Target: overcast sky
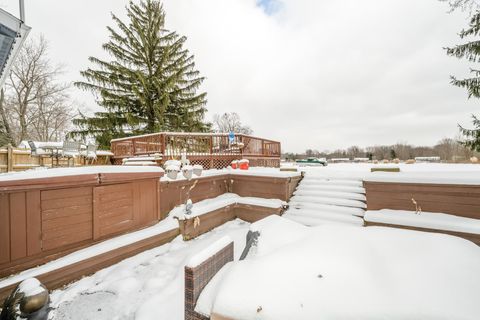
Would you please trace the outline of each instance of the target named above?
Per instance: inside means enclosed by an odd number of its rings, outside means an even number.
[[[208,119],[216,113],[237,111],[245,123],[252,127],[256,135],[281,141],[283,151],[301,152],[307,148],[330,150],[356,145],[363,146],[406,142],[418,145],[432,145],[444,137],[454,137],[457,133],[457,123],[470,125],[470,114],[479,111],[477,100],[468,101],[465,90],[449,85],[449,75],[467,75],[469,65],[465,61],[446,56],[443,47],[459,43],[458,32],[467,25],[467,15],[461,12],[449,13],[447,4],[434,0],[164,0],[168,28],[188,36],[187,47],[195,55],[197,67],[207,79],[201,89],[208,92]],[[106,25],[112,25],[110,11],[124,18],[126,0],[26,0],[26,22],[33,28],[31,38],[42,34],[49,41],[51,61],[65,65],[64,81],[80,80],[79,70],[88,67],[87,56],[106,57],[100,46],[107,40]],[[84,109],[98,110],[91,95],[72,88],[72,96]],[[0,0],[1,7],[17,15],[18,9],[17,0]]]

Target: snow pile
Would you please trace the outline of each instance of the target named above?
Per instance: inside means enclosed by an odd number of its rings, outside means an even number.
[[[131,244],[178,228],[178,222],[170,218],[166,218],[155,225],[141,230],[116,237],[85,248],[74,252],[70,254],[55,260],[31,269],[22,272],[14,276],[0,280],[0,288],[6,287],[29,278],[35,277],[61,268],[99,255]]]
[[[297,177],[302,174],[299,172],[292,172],[280,171],[279,168],[252,167],[251,167],[250,166],[249,170],[235,170],[230,168],[220,169],[215,169],[203,170],[200,178],[204,177],[208,177],[224,175],[229,174],[241,176],[269,177],[280,178],[286,178]],[[165,176],[161,178],[161,181],[171,181],[171,179]],[[175,180],[184,180],[187,178],[180,176]],[[200,177],[192,177],[196,179]],[[176,160],[168,160],[171,161],[178,161]]]
[[[365,221],[369,222],[389,224],[422,228],[449,231],[476,234],[480,234],[480,220],[462,217],[441,213],[422,212],[418,214],[413,211],[383,209],[383,210],[374,211],[376,210],[367,211],[364,217]]]
[[[261,232],[271,227],[267,224],[258,228],[261,234],[258,241],[258,247],[264,246],[262,255],[249,256],[246,260],[234,262],[223,276],[209,302],[204,301],[202,305],[213,306],[209,313],[232,319],[309,319],[477,319],[480,314],[478,295],[480,288],[480,248],[468,241],[446,235],[379,227],[365,228],[327,225],[311,228],[298,238],[293,238],[281,247],[271,247],[267,244],[285,238],[284,225],[275,232]]]
[[[162,168],[158,167],[138,166],[87,166],[85,167],[55,168],[51,169],[41,169],[10,173],[0,174],[0,181],[10,181],[32,179],[48,178],[65,176],[69,176],[91,174],[123,173],[135,173],[156,172],[160,173],[164,172]]]
[[[45,290],[40,281],[35,278],[30,278],[21,282],[19,286],[19,291],[23,293],[25,297],[30,297],[41,293],[45,291]]]
[[[166,244],[131,257],[62,288],[51,293],[53,311],[51,313],[52,319],[64,319],[75,320],[94,319],[98,320],[127,319],[145,320],[158,319],[160,314],[169,320],[184,320],[184,266],[198,253],[225,236],[230,237],[234,243],[237,259],[242,250],[249,224],[240,220],[236,220],[227,223],[193,240],[187,242],[182,240],[181,236]]]
[[[194,268],[201,264],[208,259],[224,248],[233,241],[232,240],[229,236],[225,236],[220,239],[216,241],[209,246],[193,256],[186,265],[186,266],[190,268]]]
[[[401,172],[397,173],[377,172],[373,173],[365,178],[365,181],[374,182],[384,182],[407,183],[438,184],[472,185],[480,185],[480,172],[465,172],[457,171],[459,172],[437,171],[439,172],[432,171],[430,172]]]
[[[228,206],[238,204],[254,205],[271,208],[280,208],[288,203],[278,199],[270,199],[251,197],[240,197],[239,195],[231,193],[226,193],[215,198],[200,201],[194,204],[192,209],[192,213],[188,215],[185,214],[185,205],[181,205],[174,208],[169,215],[180,220],[190,219],[222,208]]]

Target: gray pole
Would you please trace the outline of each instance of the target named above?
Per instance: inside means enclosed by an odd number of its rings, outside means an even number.
[[[25,22],[25,11],[24,0],[19,0],[20,15],[20,19],[24,24]]]

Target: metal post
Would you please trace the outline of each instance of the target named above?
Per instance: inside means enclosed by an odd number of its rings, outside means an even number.
[[[20,19],[24,24],[25,22],[25,9],[24,0],[19,0],[19,7],[20,15]]]

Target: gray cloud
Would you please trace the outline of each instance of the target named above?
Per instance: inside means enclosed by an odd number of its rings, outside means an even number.
[[[478,111],[478,101],[468,101],[464,91],[449,84],[449,75],[466,75],[469,66],[466,62],[446,56],[442,47],[459,43],[458,32],[467,25],[466,15],[460,12],[448,14],[446,4],[433,0],[351,0],[337,1],[283,0],[279,9],[270,14],[257,5],[257,0],[165,0],[168,27],[188,36],[188,48],[195,54],[198,68],[207,78],[203,88],[208,92],[209,118],[215,113],[235,111],[255,130],[255,134],[282,141],[284,151],[302,151],[308,147],[322,150],[358,145],[363,146],[401,141],[417,144],[432,144],[443,137],[457,134],[457,123],[469,124],[469,114]],[[35,34],[43,33],[50,42],[52,60],[64,63],[67,69],[65,81],[79,80],[78,71],[88,66],[87,59],[89,55],[104,56],[100,46],[107,38],[105,26],[111,24],[110,10],[123,17],[127,1],[113,0],[97,0],[67,1],[53,0],[27,1],[27,19]],[[96,109],[92,96],[73,89],[72,96],[92,110]],[[3,0],[0,4],[15,12],[17,0]]]

